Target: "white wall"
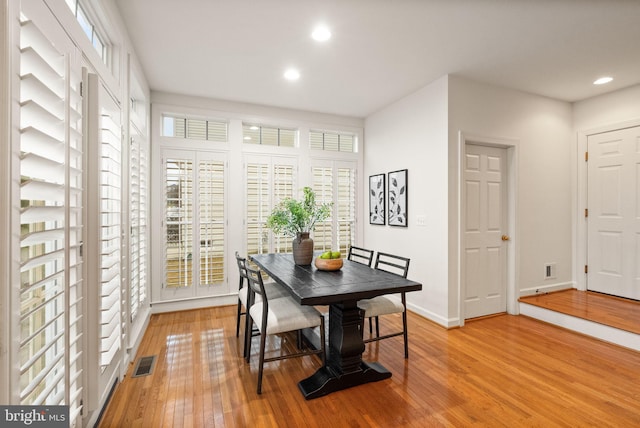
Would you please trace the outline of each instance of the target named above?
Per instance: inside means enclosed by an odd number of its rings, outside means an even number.
[[[513,145],[515,154],[511,168],[515,168],[514,187],[510,193],[514,200],[512,218],[515,230],[509,230],[512,240],[509,245],[515,246],[514,262],[510,268],[514,270],[515,292],[510,297],[515,300],[522,295],[535,293],[535,290],[547,290],[572,287],[572,241],[572,157],[571,104],[535,95],[488,85],[452,76],[449,87],[449,138],[451,162],[450,177],[451,198],[450,215],[454,215],[457,211],[459,173],[457,160],[460,156],[458,138],[459,132],[474,135],[507,140]],[[457,231],[452,228],[450,238],[450,266],[457,266]],[[457,304],[457,278],[450,278],[450,306],[452,312]],[[556,263],[557,274],[555,279],[544,279],[544,267],[546,263]]]
[[[364,150],[365,188],[368,192],[368,176],[408,168],[408,228],[400,227],[372,225],[368,224],[368,199],[364,200],[365,207],[364,246],[369,249],[397,254],[411,258],[409,277],[424,284],[421,291],[407,294],[408,305],[413,310],[445,326],[449,326],[447,255],[448,242],[447,231],[449,219],[447,209],[448,202],[447,103],[448,77],[446,76],[368,117],[365,122],[365,146]],[[427,226],[417,226],[415,218],[419,215],[425,216]]]
[[[629,121],[640,119],[640,84],[629,88],[574,103],[573,110],[573,117],[574,129],[578,132],[585,132],[589,130],[599,128],[617,125]]]
[[[365,225],[365,247],[404,255],[412,259],[409,277],[423,283],[423,291],[407,295],[411,309],[447,327],[460,325],[458,286],[459,265],[458,230],[459,188],[459,134],[481,136],[494,141],[508,141],[514,146],[515,188],[510,192],[515,196],[513,242],[514,248],[514,288],[511,299],[540,290],[573,287],[572,244],[573,240],[572,205],[572,117],[569,103],[479,83],[453,76],[445,76],[367,118],[365,122],[365,175],[371,175],[405,168],[409,170],[409,228]],[[545,263],[556,263],[557,274],[554,280],[544,280]],[[416,224],[417,215],[425,215],[427,224],[423,227]]]

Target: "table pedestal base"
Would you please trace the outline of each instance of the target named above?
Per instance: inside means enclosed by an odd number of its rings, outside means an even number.
[[[328,394],[337,391],[366,383],[380,381],[391,377],[391,373],[381,365],[375,362],[362,362],[359,370],[353,372],[342,374],[335,374],[331,369],[326,366],[319,369],[314,375],[299,382],[298,386],[306,400],[317,398]]]

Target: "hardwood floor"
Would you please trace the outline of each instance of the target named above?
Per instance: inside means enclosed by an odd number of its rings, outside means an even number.
[[[235,337],[235,306],[153,315],[137,356],[158,355],[155,369],[150,376],[131,378],[132,364],[126,377],[116,390],[100,423],[100,427],[331,427],[386,427],[465,426],[516,427],[625,427],[640,426],[640,353],[606,343],[522,316],[502,315],[469,322],[461,329],[447,330],[409,312],[410,359],[404,360],[401,336],[368,345],[363,358],[373,361],[377,360],[394,374],[390,379],[337,392],[315,400],[305,401],[297,387],[297,382],[313,373],[321,365],[316,357],[307,357],[265,364],[262,396],[256,394],[257,362],[257,342],[255,338],[251,365],[242,360],[242,340]],[[283,337],[283,341],[287,347],[295,342],[293,337]],[[381,330],[389,324],[386,317],[381,324]]]
[[[572,289],[524,297],[520,298],[520,301],[537,306],[606,325],[634,333],[640,334],[640,302],[595,292]]]

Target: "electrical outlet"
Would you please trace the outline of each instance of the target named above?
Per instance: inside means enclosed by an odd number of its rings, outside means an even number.
[[[426,226],[426,216],[424,215],[417,215],[416,220],[416,224],[419,226]]]

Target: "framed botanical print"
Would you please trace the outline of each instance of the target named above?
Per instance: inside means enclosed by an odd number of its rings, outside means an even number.
[[[369,209],[370,213],[369,218],[370,224],[381,225],[385,225],[385,174],[377,174],[369,177]]]
[[[394,171],[388,173],[388,207],[387,212],[388,224],[391,226],[396,226],[407,227],[408,215],[408,208],[407,204],[408,200],[407,196],[408,192],[408,172],[407,168],[402,170]]]

